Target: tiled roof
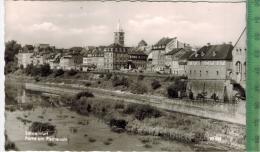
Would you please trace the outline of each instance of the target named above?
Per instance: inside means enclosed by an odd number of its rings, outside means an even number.
[[[142,51],[132,51],[127,53],[130,55],[144,55],[149,56]]]
[[[187,59],[196,51],[188,51],[184,53],[179,59],[180,60]]]
[[[173,55],[183,49],[184,48],[175,48],[173,49],[169,52],[164,55]]]
[[[108,46],[106,47],[108,48],[122,48],[124,47],[116,43],[114,43]]]
[[[147,46],[147,43],[143,40],[142,40],[138,43],[139,47],[140,45],[143,46]]]
[[[155,45],[166,45],[174,39],[175,38],[164,38],[164,37],[158,41]]]
[[[232,52],[233,46],[230,44],[222,44],[220,45],[216,45],[204,46],[190,57],[189,60],[232,60]],[[204,54],[203,56],[201,55]]]

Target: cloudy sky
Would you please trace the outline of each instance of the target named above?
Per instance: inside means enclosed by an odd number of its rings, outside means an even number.
[[[120,19],[120,22],[125,32],[125,46],[135,46],[139,41],[143,39],[150,45],[155,44],[161,37],[177,37],[179,41],[197,46],[202,46],[209,42],[213,44],[233,41],[234,45],[246,25],[246,3],[196,3],[150,2],[59,2],[43,2],[5,1],[5,41],[16,40],[21,44],[36,44],[41,43],[53,45],[60,48],[67,48],[75,46],[89,46],[108,45],[113,43],[113,33]]]

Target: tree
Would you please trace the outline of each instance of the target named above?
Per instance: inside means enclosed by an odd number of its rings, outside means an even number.
[[[19,50],[22,48],[20,43],[19,45],[17,42],[18,41],[12,40],[5,43],[5,59],[6,65],[8,62],[15,61],[15,54],[18,54]]]
[[[44,77],[45,77],[52,73],[51,68],[50,70],[50,65],[48,64],[46,64],[42,66],[41,69],[41,76]]]

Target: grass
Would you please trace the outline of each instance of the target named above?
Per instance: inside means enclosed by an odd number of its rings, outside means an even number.
[[[55,126],[47,122],[48,123],[34,122],[33,122],[29,128],[30,131],[35,132],[48,132],[48,134],[52,135],[55,131],[56,130]]]

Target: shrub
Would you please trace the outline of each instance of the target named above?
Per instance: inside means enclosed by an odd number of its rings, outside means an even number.
[[[136,104],[131,104],[127,105],[126,109],[124,111],[125,114],[133,114],[134,113],[136,108],[138,105]]]
[[[112,75],[111,73],[107,73],[106,76],[107,79],[111,79]]]
[[[151,84],[153,89],[155,90],[156,89],[160,87],[161,87],[161,85],[158,80],[154,80]]]
[[[44,132],[48,131],[50,135],[52,135],[56,129],[55,126],[54,126],[49,123],[34,122],[33,122],[31,126],[29,128],[30,131],[35,132]]]
[[[82,97],[92,98],[95,96],[90,92],[84,91],[86,92],[81,92],[77,94],[76,94],[75,98],[78,99],[80,99]]]
[[[39,76],[36,76],[35,79],[36,82],[39,82],[40,80]]]
[[[61,69],[60,69],[56,71],[54,75],[54,77],[60,76],[64,74],[64,71]]]
[[[136,119],[140,120],[144,120],[145,118],[149,118],[154,117],[152,118],[157,118],[163,115],[162,114],[160,111],[149,105],[138,105],[136,108],[135,114],[134,114]]]
[[[115,109],[124,109],[124,104],[122,103],[115,103],[114,108]]]
[[[85,85],[87,87],[91,86],[93,84],[90,82],[86,82]]]
[[[138,80],[142,81],[145,77],[144,75],[139,75],[138,78]]]
[[[48,64],[43,64],[45,65],[41,66],[41,76],[44,77],[45,77],[51,74],[52,72],[51,68],[50,70],[50,65]]]
[[[89,138],[89,140],[87,141],[91,142],[95,142],[97,140],[93,138]]]
[[[178,98],[178,92],[175,86],[174,85],[170,85],[169,87],[168,85],[167,91],[169,99],[170,98]]]
[[[24,65],[22,63],[20,66],[21,71],[22,70],[24,69]]]
[[[141,83],[135,83],[131,85],[130,90],[132,93],[138,94],[142,94],[147,93],[147,87]]]
[[[104,78],[104,74],[100,74],[102,75],[99,75],[99,78]]]
[[[68,75],[71,76],[76,75],[78,72],[74,69],[72,69],[68,71]]]
[[[110,121],[110,125],[111,127],[115,126],[119,128],[125,129],[125,127],[127,124],[127,122],[126,121],[122,119],[117,119],[119,120],[112,118]]]
[[[104,140],[103,143],[106,145],[110,145],[111,143],[112,142],[108,140]]]

